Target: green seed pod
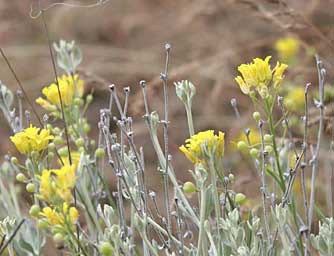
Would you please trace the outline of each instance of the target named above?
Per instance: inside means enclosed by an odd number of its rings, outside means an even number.
[[[252,157],[255,158],[258,156],[258,150],[256,148],[252,148],[249,152]]]
[[[273,136],[269,134],[265,134],[264,137],[264,141],[267,143],[271,143],[273,138]]]
[[[53,152],[49,152],[47,155],[47,159],[49,163],[50,162],[54,159],[54,153]]]
[[[40,207],[37,205],[32,205],[29,211],[29,214],[33,217],[37,217],[40,212]]]
[[[18,159],[15,157],[11,157],[11,163],[15,165],[18,165],[19,163]]]
[[[86,101],[88,104],[92,102],[93,100],[93,95],[92,94],[88,94],[86,98]]]
[[[233,183],[234,183],[235,179],[234,175],[231,173],[230,173],[228,177],[230,182]]]
[[[111,244],[108,242],[101,242],[99,245],[99,249],[100,253],[104,256],[111,256],[113,252],[113,248]]]
[[[45,229],[49,227],[49,226],[48,222],[42,219],[38,221],[38,228],[41,229]]]
[[[246,196],[242,193],[237,193],[235,196],[235,201],[237,204],[241,204],[245,202],[246,200]]]
[[[52,129],[52,133],[56,135],[59,135],[61,131],[59,127],[55,127]]]
[[[240,141],[237,143],[237,147],[239,151],[243,151],[248,149],[248,148],[247,144],[243,141]]]
[[[35,185],[32,183],[28,183],[26,186],[26,190],[30,193],[34,193],[35,191]]]
[[[83,138],[78,138],[75,142],[77,147],[79,148],[84,146],[85,144],[85,142]]]
[[[273,147],[270,145],[266,145],[264,150],[269,153],[271,153],[273,151]]]
[[[259,122],[261,118],[261,116],[259,112],[253,112],[252,117],[253,115],[253,119],[257,122]]]
[[[63,138],[60,136],[55,136],[55,137],[53,141],[54,144],[57,145],[62,145],[64,142]]]
[[[26,177],[23,173],[19,173],[16,175],[16,179],[17,181],[22,183],[26,181]]]
[[[53,240],[57,243],[58,243],[62,242],[64,238],[62,234],[61,233],[57,233],[53,236]]]
[[[82,104],[82,99],[80,98],[75,98],[73,101],[74,105],[81,106]]]
[[[58,152],[61,157],[67,157],[68,155],[68,148],[67,147],[63,147],[59,149]]]
[[[85,123],[83,128],[85,133],[87,133],[85,134],[89,133],[90,129],[91,129],[89,124]]]
[[[188,181],[184,183],[183,186],[183,191],[188,194],[196,192],[196,190],[197,190],[195,185],[191,182]]]
[[[55,147],[55,143],[51,142],[50,144],[49,142],[48,149],[48,150],[52,152],[53,150],[54,152],[56,145]]]
[[[96,149],[95,153],[95,157],[98,158],[103,158],[105,155],[105,150],[103,148],[99,148],[97,149]]]

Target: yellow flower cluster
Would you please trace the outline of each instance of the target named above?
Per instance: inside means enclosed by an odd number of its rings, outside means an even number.
[[[216,157],[222,158],[224,151],[224,133],[219,131],[218,135],[215,135],[213,130],[208,130],[206,131],[200,132],[192,136],[191,138],[186,140],[186,146],[182,145],[179,149],[183,152],[188,159],[195,164],[198,164],[206,158],[208,158],[208,154],[212,154]]]
[[[62,200],[68,203],[72,202],[72,189],[74,188],[76,180],[75,165],[65,165],[59,169],[47,170],[43,170],[42,174],[40,177],[40,185],[39,194],[42,199],[47,202],[56,202]]]
[[[46,221],[52,226],[59,225],[64,225],[65,223],[73,225],[78,219],[79,215],[78,210],[74,207],[69,207],[69,205],[65,202],[64,201],[62,208],[62,209],[53,208],[49,207],[44,207],[41,214],[42,217],[45,217]]]
[[[291,62],[296,56],[299,50],[300,44],[300,42],[296,39],[292,37],[286,37],[278,40],[277,41],[275,44],[275,48],[278,54],[279,59],[282,61],[287,62]]]
[[[299,86],[297,87],[295,87],[291,88],[284,99],[284,104],[287,109],[293,111],[301,113],[304,109],[305,99],[305,92],[303,87]]]
[[[39,152],[45,149],[48,145],[49,141],[53,139],[54,138],[50,133],[50,131],[46,129],[42,129],[35,127],[31,126],[22,131],[17,133],[13,136],[10,137],[11,140],[15,145],[18,151],[23,154],[28,154],[32,152],[33,151]]]
[[[84,84],[83,80],[79,80],[78,75],[70,76],[63,75],[63,76],[58,78],[59,88],[62,100],[63,106],[68,106],[72,104],[73,99],[76,97],[82,97],[84,92]],[[43,88],[42,92],[47,99],[44,99],[40,97],[36,99],[36,103],[37,103],[41,106],[48,111],[54,111],[60,107],[60,101],[58,89],[56,83],[52,83],[51,85]]]
[[[247,64],[241,64],[238,68],[238,70],[241,74],[241,76],[237,76],[235,79],[238,84],[239,84],[240,88],[243,93],[248,95],[253,89],[257,90],[262,98],[266,98],[268,96],[269,86],[272,82],[275,89],[280,85],[283,79],[283,74],[288,65],[284,64],[280,64],[278,61],[274,69],[271,69],[269,62],[272,56],[267,56],[264,60],[259,58],[254,58],[253,63]]]

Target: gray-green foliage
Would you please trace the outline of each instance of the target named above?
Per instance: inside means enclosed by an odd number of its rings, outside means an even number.
[[[317,235],[311,234],[311,241],[312,245],[318,252],[321,256],[325,256],[334,255],[334,219],[332,218],[327,218],[323,220],[323,222],[319,221],[319,234]]]
[[[230,251],[230,255],[252,256],[261,255],[261,242],[259,234],[260,228],[261,227],[259,218],[255,216],[251,216],[253,217],[245,223],[240,218],[240,213],[236,207],[233,211],[229,212],[227,216],[221,220],[221,227],[225,235],[223,243],[224,243],[226,255],[228,255],[228,251]]]

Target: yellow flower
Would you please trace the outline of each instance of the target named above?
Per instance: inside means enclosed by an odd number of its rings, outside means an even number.
[[[284,99],[284,104],[287,109],[290,110],[297,112],[303,112],[304,108],[305,100],[305,95],[304,88],[300,86],[296,87],[291,88]]]
[[[77,151],[71,151],[72,164],[75,165],[75,169],[76,169],[80,161],[81,155],[81,153]],[[67,156],[63,157],[61,157],[61,159],[64,165],[70,165],[69,161],[69,157]]]
[[[63,199],[64,201],[69,202],[72,200],[72,189],[74,188],[76,181],[75,165],[65,165],[60,169],[53,170],[53,172],[56,176],[56,182],[55,180],[56,186],[56,191],[57,195]]]
[[[190,138],[186,140],[186,146],[182,145],[179,149],[184,153],[189,160],[195,164],[199,163],[204,159],[208,157],[207,154],[210,153],[217,157],[222,157],[224,153],[224,133],[219,131],[218,135],[219,136],[215,135],[213,130],[209,130],[197,133]]]
[[[69,207],[67,203],[65,201],[61,209],[57,208],[56,207],[52,208],[48,206],[43,208],[41,215],[46,218],[47,222],[52,226],[57,225],[63,225],[66,221],[66,223],[73,224],[78,220],[79,216],[78,210],[74,207]]]
[[[52,187],[51,174],[51,170],[43,170],[42,174],[40,178],[40,186],[39,193],[43,200],[49,202],[51,199],[55,194],[55,189],[53,185]]]
[[[71,105],[74,98],[77,97],[82,97],[84,92],[84,84],[83,80],[79,80],[77,74],[73,76],[68,76],[64,75],[58,78],[59,88],[62,100],[63,106],[67,106]],[[56,84],[57,83],[53,83],[49,86],[43,88],[42,92],[46,98],[46,100],[40,97],[35,101],[41,106],[48,111],[54,111],[56,107],[60,107],[60,102],[58,88]]]
[[[44,216],[50,225],[54,225],[63,224],[63,220],[59,214],[60,213],[57,213],[55,208],[53,209],[52,209],[49,207],[44,207],[42,211],[42,216]]]
[[[275,48],[278,54],[279,59],[282,61],[286,62],[290,62],[294,59],[297,54],[299,50],[300,44],[299,40],[296,39],[292,37],[287,37],[277,40],[277,42],[275,44]]]
[[[275,68],[274,69],[273,81],[274,87],[276,90],[277,88],[281,83],[283,79],[283,74],[287,67],[288,67],[287,65],[283,63],[281,65],[278,61]]]
[[[280,84],[283,78],[283,73],[287,67],[287,65],[277,63],[276,67],[272,70],[269,63],[271,56],[267,56],[264,60],[259,58],[255,58],[252,63],[248,64],[241,64],[238,68],[239,73],[240,71],[241,76],[236,76],[235,80],[240,87],[241,91],[245,94],[249,94],[252,90],[257,90],[261,97],[265,99],[268,95],[269,85],[273,80],[275,88]]]
[[[54,138],[50,133],[50,131],[46,129],[42,129],[35,127],[31,126],[9,138],[11,139],[11,140],[15,145],[18,151],[23,154],[28,154],[32,152],[32,151],[36,151],[39,152],[45,149],[48,145],[49,141],[53,139]]]
[[[72,190],[75,186],[76,180],[75,165],[65,165],[59,169],[47,170],[43,170],[42,174],[40,178],[40,185],[39,194],[42,199],[47,202],[51,202],[56,203],[60,201],[71,202],[72,200]]]

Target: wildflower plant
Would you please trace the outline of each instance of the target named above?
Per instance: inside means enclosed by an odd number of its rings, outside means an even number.
[[[315,183],[319,166],[319,153],[322,137],[325,73],[321,61],[317,58],[317,66],[319,74],[319,100],[315,102],[320,116],[318,139],[311,151],[308,142],[308,87],[303,91],[305,116],[303,116],[304,134],[302,145],[295,145],[291,128],[289,107],[280,95],[280,86],[285,78],[286,64],[278,62],[273,68],[270,64],[270,55],[264,59],[256,58],[249,64],[241,64],[238,68],[240,75],[235,79],[242,92],[250,97],[254,107],[252,128],[243,127],[244,134],[238,137],[237,146],[245,158],[248,153],[260,181],[253,180],[261,198],[260,211],[244,207],[249,198],[235,185],[238,176],[227,165],[225,150],[226,131],[203,130],[197,132],[193,123],[192,104],[196,91],[194,83],[184,80],[174,83],[176,95],[184,105],[188,124],[188,134],[178,152],[189,162],[191,179],[181,184],[177,176],[181,170],[175,168],[169,144],[170,120],[168,107],[169,99],[169,79],[168,74],[171,46],[167,43],[165,47],[166,60],[164,70],[160,75],[163,92],[163,114],[150,109],[146,81],[139,82],[144,102],[143,116],[157,160],[157,168],[163,183],[161,191],[154,191],[150,189],[143,147],[138,144],[132,118],[128,110],[130,87],[124,88],[124,103],[120,98],[116,85],[109,85],[109,101],[99,114],[97,143],[89,134],[90,128],[86,116],[86,111],[93,99],[92,92],[85,92],[85,83],[76,70],[82,59],[81,51],[74,42],[61,41],[50,50],[52,60],[64,73],[59,75],[55,69],[55,80],[43,88],[36,102],[45,113],[41,120],[33,104],[29,104],[38,123],[33,123],[29,111],[23,111],[22,101],[26,95],[24,91],[17,94],[19,111],[15,111],[13,93],[1,83],[0,106],[12,130],[10,139],[20,155],[19,159],[14,156],[7,155],[0,171],[0,217],[0,254],[5,252],[9,255],[42,255],[47,237],[52,237],[57,249],[68,255],[187,255],[191,256],[214,255],[311,255],[311,246],[322,255],[330,255],[333,245],[326,235],[331,235],[332,218],[321,219],[319,235],[312,234],[313,212],[322,212],[315,204]],[[299,173],[302,186],[303,210],[298,209],[293,187]],[[20,199],[23,192],[29,195],[29,215],[20,208]],[[312,171],[310,197],[305,184],[305,171],[308,167]],[[236,115],[240,118],[237,99],[232,99],[231,103]],[[115,189],[111,192],[108,175],[113,175]],[[159,128],[163,128],[163,137],[158,136]],[[189,197],[196,198],[195,202],[190,201]],[[113,123],[117,130],[111,128]]]

